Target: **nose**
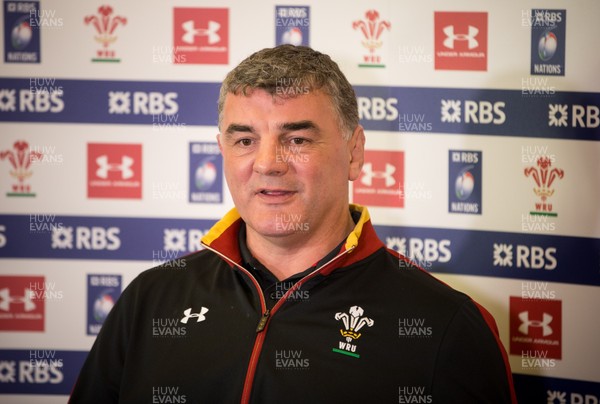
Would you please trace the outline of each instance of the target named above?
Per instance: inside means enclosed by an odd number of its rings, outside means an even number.
[[[257,150],[253,166],[254,172],[264,175],[276,176],[285,174],[288,169],[288,163],[285,158],[283,147],[277,139],[262,139]]]

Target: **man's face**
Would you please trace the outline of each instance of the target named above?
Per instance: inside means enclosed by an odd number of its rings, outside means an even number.
[[[220,133],[218,140],[223,155],[225,176],[236,207],[248,227],[249,236],[258,234],[263,237],[308,236],[315,234],[326,234],[327,229],[339,228],[339,220],[347,220],[348,210],[348,180],[355,180],[360,173],[363,160],[364,135],[361,126],[357,127],[349,142],[343,139],[334,109],[328,96],[319,90],[287,99],[276,98],[263,90],[255,89],[248,96],[228,94],[224,104]]]

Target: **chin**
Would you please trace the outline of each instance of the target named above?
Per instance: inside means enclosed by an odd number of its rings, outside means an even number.
[[[301,233],[306,234],[308,230],[308,224],[303,223],[283,222],[272,222],[268,224],[263,222],[256,226],[251,226],[254,231],[260,235],[264,237],[273,237],[273,238],[290,236],[297,235]]]

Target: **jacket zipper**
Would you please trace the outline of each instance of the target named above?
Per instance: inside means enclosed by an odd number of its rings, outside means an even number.
[[[249,402],[259,357],[261,352],[269,322],[272,316],[287,299],[290,294],[308,280],[317,274],[320,270],[339,258],[353,250],[357,246],[352,246],[348,249],[340,253],[298,281],[293,288],[288,289],[284,295],[278,300],[271,310],[266,309],[266,303],[264,295],[258,282],[250,272],[240,265],[225,255],[203,243],[202,244],[205,248],[215,253],[233,264],[250,278],[258,293],[261,306],[262,315],[257,326],[256,331],[257,335],[254,344],[244,383],[241,400],[241,404],[248,404]]]

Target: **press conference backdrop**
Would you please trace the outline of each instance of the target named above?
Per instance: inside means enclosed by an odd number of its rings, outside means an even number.
[[[519,399],[525,403],[598,403],[600,396],[600,324],[597,312],[600,302],[600,60],[595,40],[600,36],[600,3],[593,1],[563,2],[505,1],[354,1],[253,2],[176,0],[167,2],[119,1],[2,1],[3,49],[0,84],[0,401],[19,403],[64,403],[105,317],[124,288],[140,271],[162,264],[185,271],[185,261],[170,261],[201,248],[200,237],[232,206],[216,141],[216,98],[224,74],[253,51],[283,43],[308,45],[333,56],[356,89],[361,121],[367,135],[366,158],[360,178],[350,185],[352,201],[369,206],[377,233],[387,246],[409,256],[437,277],[477,299],[494,315],[510,360]],[[153,402],[184,402],[184,392],[154,391]],[[176,324],[155,324],[156,335],[186,332]],[[408,334],[427,334],[427,319],[414,319]],[[285,91],[303,92],[302,83],[288,80]],[[419,402],[444,402],[441,398],[422,396]],[[407,337],[407,329],[400,327],[399,338]]]

